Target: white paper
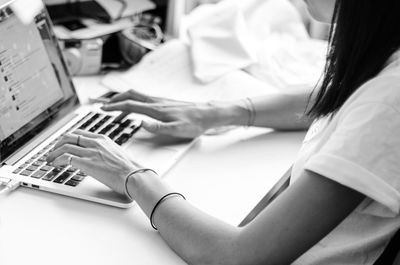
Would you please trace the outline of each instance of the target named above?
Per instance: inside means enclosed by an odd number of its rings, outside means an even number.
[[[149,10],[154,9],[156,6],[152,1],[148,0],[124,0],[125,4],[126,2],[126,8],[122,3],[122,1],[112,0],[96,0],[108,13],[113,20],[118,19],[120,14],[121,14],[121,10],[123,11],[121,17],[125,17],[130,16]]]
[[[132,21],[127,18],[116,21],[112,23],[101,23],[92,19],[85,19],[81,22],[87,27],[82,29],[71,31],[64,27],[57,24],[54,28],[57,37],[61,39],[90,39],[100,37],[117,32],[122,30],[133,26]]]
[[[192,73],[192,66],[188,46],[179,40],[172,40],[153,52],[149,54],[136,66],[124,73],[113,73],[108,75],[102,80],[102,84],[117,92],[123,92],[132,88],[140,92],[151,95],[190,101],[204,102],[211,100],[227,100],[240,99],[247,97],[276,93],[276,89],[267,83],[258,80],[243,71],[238,70],[225,75],[217,80],[208,84],[203,84],[196,80]]]

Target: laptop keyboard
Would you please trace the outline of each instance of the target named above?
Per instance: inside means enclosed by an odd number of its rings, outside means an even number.
[[[62,167],[54,167],[46,163],[46,159],[50,151],[63,135],[61,135],[41,150],[13,172],[13,173],[42,180],[74,187],[78,186],[87,176],[85,173],[80,170],[70,166]],[[84,117],[68,130],[65,133],[69,133],[77,129],[105,135],[118,144],[121,145],[128,141],[140,127],[140,123],[134,121],[130,119],[116,121],[113,116],[91,112]]]

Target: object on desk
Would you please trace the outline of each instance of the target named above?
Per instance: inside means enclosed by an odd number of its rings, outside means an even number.
[[[100,72],[102,67],[103,41],[100,37],[95,39],[81,40],[72,39],[74,40],[66,40],[60,41],[60,45],[62,49],[70,71],[72,75],[85,75],[96,74]]]
[[[168,39],[178,38],[180,37],[180,33],[181,21],[186,11],[187,0],[169,0],[168,3],[166,20],[165,33]]]
[[[215,81],[207,84],[203,84],[193,77],[191,60],[189,52],[189,46],[180,40],[171,40],[152,52],[147,54],[139,63],[127,71],[122,73],[111,73],[105,76],[102,80],[102,84],[111,89],[118,92],[123,92],[133,88],[139,92],[155,96],[171,98],[190,101],[203,102],[214,100],[231,100],[274,93],[278,92],[275,88],[269,85],[256,79],[243,71],[237,70],[227,74]]]
[[[130,17],[143,12],[154,9],[156,6],[152,1],[148,0],[91,0],[79,1],[57,0],[45,0],[45,2],[48,7],[52,19],[63,20],[72,18],[70,16],[82,18],[91,18],[108,23],[117,21],[122,18]]]
[[[113,23],[103,23],[93,19],[72,18],[74,19],[64,20],[61,22],[55,22],[56,24],[54,28],[56,34],[58,38],[65,39],[90,39],[102,37],[106,35],[112,34],[118,32],[127,28],[132,27],[133,23],[131,19],[125,19],[119,20]]]
[[[140,20],[132,27],[124,30],[118,34],[119,38],[120,48],[122,55],[125,61],[132,65],[133,65],[140,61],[141,59],[147,52],[152,51],[156,48],[162,43],[164,39],[164,35],[160,26],[160,20],[158,17],[154,17],[148,14],[142,16]]]
[[[97,74],[106,69],[124,69],[138,62],[143,56],[143,55],[157,47],[163,40],[163,33],[159,24],[161,19],[149,14],[145,14],[136,17],[133,21],[128,19],[121,20],[113,24],[104,24],[93,21],[87,19],[79,20],[64,21],[60,24],[56,26],[56,35],[60,41],[64,53],[71,71],[72,75],[86,75]]]
[[[194,76],[203,82],[207,83],[215,80],[229,72],[247,67],[256,61],[255,39],[248,33],[249,31],[242,13],[235,1],[224,1],[215,5],[209,5],[201,6],[194,11],[191,15],[197,17],[202,17],[194,24],[188,27],[188,31],[194,70]]]
[[[200,7],[186,17],[185,22],[188,34],[188,41],[191,47],[194,75],[204,82],[217,79],[228,72],[234,70],[241,69],[260,80],[274,86],[279,89],[289,92],[296,90],[314,87],[322,73],[326,54],[326,43],[310,39],[296,9],[286,0],[258,0],[240,1],[228,0],[215,5],[207,5]],[[251,53],[255,58],[252,62],[249,57],[246,65],[245,56],[240,57],[240,52],[234,52],[239,48],[251,47]],[[244,34],[235,30],[240,27],[246,36],[250,36],[242,41],[238,38]],[[241,26],[230,26],[237,24],[239,19]],[[214,27],[208,31],[212,24],[215,23]],[[214,14],[213,18],[209,18],[209,14]],[[198,33],[197,39],[192,37]],[[252,46],[249,40],[253,40]]]
[[[128,17],[135,15],[142,12],[154,9],[156,6],[152,1],[148,0],[96,0],[98,4],[102,6],[106,11],[111,21],[114,21],[121,18]]]

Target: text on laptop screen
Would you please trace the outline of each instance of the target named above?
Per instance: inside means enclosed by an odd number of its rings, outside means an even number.
[[[28,139],[22,139],[50,118],[56,116],[62,109],[71,108],[77,101],[77,97],[63,59],[54,34],[51,29],[51,23],[47,14],[44,9],[36,17],[34,22],[29,25],[22,24],[9,7],[3,7],[0,11],[0,148],[0,157],[2,161],[5,154],[11,152],[10,148],[16,148]]]
[[[0,19],[0,139],[2,140],[11,135],[30,121],[64,97],[60,82],[54,72],[57,71],[54,65],[51,61],[41,38],[46,39],[47,29],[45,20],[40,20],[36,22],[38,27],[34,24],[26,26],[22,24],[14,15]]]

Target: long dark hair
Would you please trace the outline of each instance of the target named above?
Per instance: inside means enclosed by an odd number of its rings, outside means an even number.
[[[313,103],[307,114],[314,118],[335,114],[348,98],[364,83],[378,74],[382,69],[389,58],[400,46],[400,0],[336,0],[335,10],[333,15],[331,28],[329,36],[329,41],[327,57],[325,68],[320,88],[315,89],[316,95]]]

